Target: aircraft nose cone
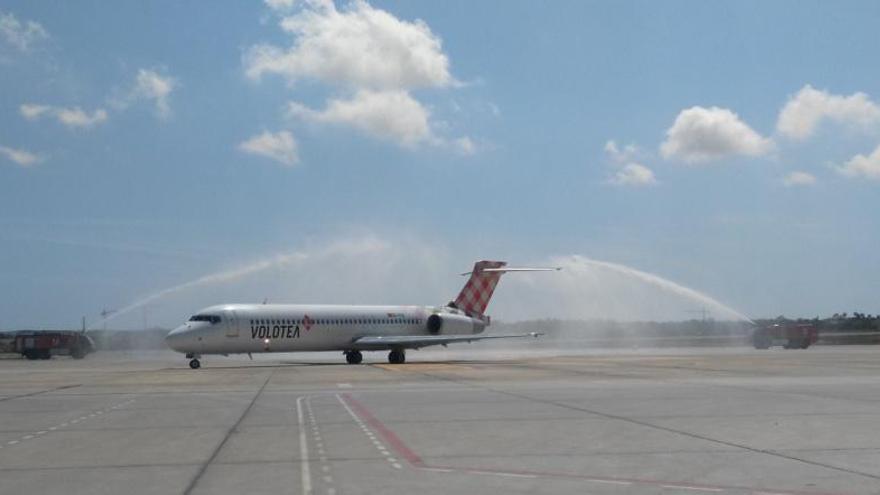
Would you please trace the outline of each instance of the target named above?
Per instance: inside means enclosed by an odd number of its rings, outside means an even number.
[[[186,352],[185,345],[187,338],[185,334],[187,329],[184,327],[179,327],[169,332],[165,339],[165,341],[169,348],[181,352]]]

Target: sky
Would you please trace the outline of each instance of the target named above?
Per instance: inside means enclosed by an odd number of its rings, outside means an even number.
[[[205,305],[228,302],[305,302],[441,304],[453,298],[473,260],[503,259],[515,264],[553,264],[569,266],[569,276],[504,280],[490,309],[497,318],[586,317],[679,319],[708,303],[610,267],[628,267],[687,287],[721,302],[709,309],[724,318],[724,305],[748,316],[825,316],[841,311],[880,313],[880,67],[876,62],[880,5],[875,2],[766,1],[717,2],[333,1],[197,2],[44,2],[3,0],[0,11],[0,329],[76,326],[82,314],[98,326],[100,311],[127,309],[107,324],[125,328],[175,324]]]

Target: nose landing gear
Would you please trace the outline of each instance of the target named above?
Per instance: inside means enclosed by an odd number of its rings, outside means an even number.
[[[192,360],[189,361],[189,365],[191,369],[199,369],[200,367],[200,363],[199,358],[200,356],[194,353],[188,353],[184,356]]]

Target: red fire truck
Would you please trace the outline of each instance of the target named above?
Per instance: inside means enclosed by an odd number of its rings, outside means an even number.
[[[53,354],[61,355],[66,354],[76,359],[80,359],[89,353],[94,352],[95,348],[94,341],[83,332],[69,331],[25,331],[16,333],[11,346],[13,352],[18,353],[28,359],[50,359]]]
[[[778,323],[755,329],[752,335],[752,340],[753,344],[756,349],[767,349],[774,345],[781,345],[786,349],[805,349],[818,341],[818,331],[812,324],[806,323]]]

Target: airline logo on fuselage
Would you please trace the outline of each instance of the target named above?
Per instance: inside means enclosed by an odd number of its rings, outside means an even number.
[[[258,320],[252,321],[251,328],[252,339],[271,339],[286,338],[288,339],[301,338],[300,327],[296,320]],[[309,331],[316,322],[307,315],[304,315],[301,322],[306,331]]]
[[[286,338],[291,339],[300,337],[300,329],[299,325],[283,324],[278,325],[252,324],[251,327],[252,339],[269,339]]]

